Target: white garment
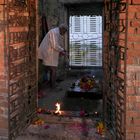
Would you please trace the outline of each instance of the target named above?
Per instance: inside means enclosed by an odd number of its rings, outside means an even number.
[[[60,34],[58,26],[57,28],[51,29],[46,35],[40,45],[38,49],[38,55],[39,59],[43,60],[43,64],[47,66],[58,66],[59,54],[59,52],[63,51],[65,49],[62,48],[63,44],[63,38]]]

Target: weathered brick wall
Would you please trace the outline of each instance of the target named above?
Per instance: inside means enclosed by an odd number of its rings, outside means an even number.
[[[117,137],[115,140],[140,140],[140,0],[114,0],[112,1],[110,0],[110,6],[112,2],[116,3],[115,2],[120,4],[119,19],[120,20],[119,27],[121,31],[119,33],[118,44],[124,48],[121,48],[119,71],[121,71],[126,74],[119,73],[116,78],[120,77],[121,78],[122,78],[124,82],[121,89],[116,95],[121,95],[123,99],[121,104],[121,102],[120,101],[120,105],[118,109],[117,106],[120,100],[118,100],[120,99],[115,97],[118,103],[114,106],[116,113],[115,119],[121,120],[119,124],[122,124],[118,127],[121,128],[121,132],[118,128],[117,130],[117,124],[115,125],[117,134],[122,134],[122,137],[120,138]],[[107,50],[108,44],[107,39],[108,35],[105,31],[104,34],[104,59],[103,57],[104,65],[104,78],[105,76],[104,91],[106,93],[110,93],[107,86],[108,86],[107,79],[110,75],[107,74],[108,70],[107,71],[108,65],[110,66],[112,65],[108,62],[114,57],[109,58],[107,54],[110,54],[109,50]],[[108,9],[106,4],[107,11],[108,11],[105,16],[110,18],[110,15],[111,11],[109,6]],[[123,108],[121,113],[118,112],[119,108]],[[104,101],[106,101],[107,95],[108,94],[105,94]],[[112,80],[110,84],[114,84]],[[111,39],[113,39],[113,36],[110,36]],[[109,27],[107,25],[107,23],[105,27]],[[109,33],[112,30],[108,30]],[[122,95],[120,91],[124,91],[122,93]],[[110,116],[105,114],[106,116]],[[110,19],[107,20],[110,21]],[[113,26],[113,24],[110,25]],[[119,85],[118,82],[117,85]],[[116,117],[119,116],[119,118]],[[121,83],[120,86],[121,88]],[[125,91],[126,88],[126,93]]]
[[[4,140],[10,138],[8,139],[12,139],[20,132],[16,129],[22,129],[24,123],[24,126],[32,120],[29,116],[33,117],[36,106],[36,90],[37,92],[36,83],[36,78],[37,80],[36,73],[36,41],[37,37],[36,32],[36,26],[35,17],[36,13],[35,4],[35,0],[28,1],[27,6],[31,7],[28,9],[23,5],[18,5],[20,1],[10,1],[0,0],[0,140]],[[19,108],[19,104],[23,104],[25,106],[20,106],[20,108],[17,112],[17,105]],[[19,95],[23,97],[22,102],[19,98]],[[29,25],[33,28],[29,31],[28,30]],[[26,17],[30,15],[30,20]],[[28,11],[30,8],[31,15]],[[29,46],[30,43],[30,49],[27,49]],[[27,115],[24,118],[23,114]],[[21,76],[20,78],[17,76]],[[26,81],[26,85],[24,84]],[[25,3],[20,3],[23,4]],[[23,35],[24,32],[24,37]],[[28,91],[27,89],[28,86]]]
[[[8,93],[7,80],[6,65],[5,66],[6,62],[5,51],[6,51],[5,44],[6,43],[5,40],[6,31],[5,28],[5,20],[4,22],[5,18],[4,7],[3,3],[4,5],[4,0],[1,0],[0,3],[0,139],[5,138],[9,137],[8,136]]]
[[[128,5],[128,34],[127,43],[128,48],[127,53],[127,71],[126,76],[127,80],[126,95],[126,140],[140,140],[140,0],[129,0]]]

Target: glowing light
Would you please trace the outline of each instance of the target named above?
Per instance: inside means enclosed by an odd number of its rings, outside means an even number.
[[[96,116],[98,113],[99,112],[95,112]]]
[[[60,104],[58,103],[56,103],[55,106],[56,106],[56,110],[55,113],[57,114],[61,114],[60,108]]]

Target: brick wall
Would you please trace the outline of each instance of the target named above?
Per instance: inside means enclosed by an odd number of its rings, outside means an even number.
[[[116,98],[117,96],[115,96],[116,99],[118,101],[117,104],[114,104],[114,109],[116,113],[115,120],[119,119],[121,123],[116,123],[115,128],[116,132],[115,130],[116,139],[114,138],[116,140],[140,140],[140,0],[115,0],[111,1],[109,6],[113,3],[115,6],[114,2],[120,2],[120,5],[121,9],[119,13],[119,15],[120,23],[118,28],[120,28],[121,32],[119,32],[118,44],[126,49],[122,49],[121,55],[119,55],[123,58],[120,60],[120,65],[119,70],[123,71],[124,73],[126,69],[126,73],[122,75],[117,75],[117,77],[115,78],[121,77],[124,81],[124,85],[127,84],[121,89],[127,89],[125,90],[121,90],[123,91],[121,95],[124,100],[118,109],[117,106],[119,102],[119,98]],[[114,84],[113,87],[114,86],[118,85],[112,82],[109,75],[113,76],[107,68],[111,65],[109,61],[113,59],[109,57],[111,53],[110,52],[109,48],[110,44],[109,39],[112,40],[114,36],[108,36],[107,32],[108,34],[112,31],[109,27],[114,25],[112,24],[110,25],[110,18],[111,18],[110,14],[112,11],[115,12],[115,9],[114,11],[108,7],[106,1],[108,1],[109,0],[105,0],[105,16],[106,18],[105,23],[108,22],[110,26],[106,25],[105,27],[110,29],[104,31],[104,52],[103,57],[104,65],[104,75],[105,79],[104,86],[104,100],[105,106],[104,104],[105,112],[107,107],[110,106],[106,102],[108,98],[111,100],[113,99],[108,96],[106,96],[111,94],[109,88],[109,83],[107,83],[108,79],[110,80],[111,84]],[[107,112],[108,113],[105,113],[105,119],[110,120],[112,121],[111,115]],[[122,108],[123,112],[119,111],[119,108]],[[118,94],[120,91],[115,93],[115,95],[119,94]],[[124,30],[121,30],[124,25]],[[120,128],[122,126],[121,130],[116,128]],[[122,124],[120,125],[117,126],[117,124]],[[114,23],[114,17],[112,20],[113,20]],[[124,6],[126,3],[126,7]],[[106,117],[111,117],[108,119],[109,118]],[[112,103],[111,106],[112,108]],[[118,118],[116,117],[119,116]]]
[[[5,2],[2,0],[0,2],[0,139],[5,138],[9,137],[8,136],[8,95],[7,78],[6,67],[5,63],[6,65],[5,49],[6,49],[5,46],[5,37],[4,39],[5,33],[5,28],[4,23],[5,25],[4,19],[5,15],[4,10],[4,5],[1,5]]]
[[[126,75],[127,77],[126,98],[126,140],[139,140],[140,138],[140,0],[129,0],[128,5],[128,34],[127,43],[128,48],[127,53],[127,71]]]

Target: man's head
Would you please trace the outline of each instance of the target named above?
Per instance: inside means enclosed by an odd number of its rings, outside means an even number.
[[[69,27],[65,24],[60,24],[59,29],[61,35],[63,35],[67,32],[68,28]]]

